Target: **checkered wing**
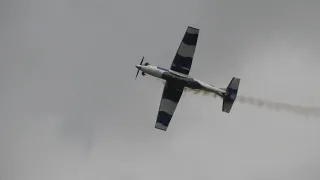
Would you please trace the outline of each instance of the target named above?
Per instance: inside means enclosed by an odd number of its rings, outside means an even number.
[[[198,29],[188,26],[188,27],[181,42],[179,47],[176,53],[170,69],[177,72],[187,75],[188,75],[192,65],[194,55],[196,48],[197,43],[199,34],[199,29]]]

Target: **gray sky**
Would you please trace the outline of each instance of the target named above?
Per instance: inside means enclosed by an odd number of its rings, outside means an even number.
[[[154,126],[164,84],[149,77],[140,77],[134,82],[135,66],[143,55],[149,63],[165,67],[169,67],[187,26],[193,26],[201,30],[191,74],[195,77],[220,87],[226,87],[233,76],[241,78],[239,94],[249,96],[307,106],[320,106],[320,88],[318,84],[320,51],[319,1],[299,0],[217,0],[213,1],[175,0],[148,1],[68,0],[45,1],[29,0],[0,1],[0,55],[0,99],[0,180],[103,180],[107,179],[118,180],[126,179],[141,180],[179,179],[190,180],[198,179],[209,180],[215,179],[224,180],[320,180],[320,119],[306,118],[285,112],[276,112],[237,103],[230,114],[221,113],[222,100],[186,93],[181,100],[167,132],[156,130]]]

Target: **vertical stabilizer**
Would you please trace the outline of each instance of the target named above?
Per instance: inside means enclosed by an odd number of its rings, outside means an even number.
[[[226,89],[226,92],[223,98],[223,100],[222,111],[228,113],[230,112],[234,102],[236,99],[240,82],[240,79],[238,78],[233,77]]]

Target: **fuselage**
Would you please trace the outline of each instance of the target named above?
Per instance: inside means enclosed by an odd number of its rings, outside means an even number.
[[[211,85],[199,80],[193,78],[188,75],[182,74],[181,73],[170,70],[163,68],[151,65],[136,65],[137,69],[138,69],[147,74],[153,76],[157,78],[163,79],[169,82],[174,82],[174,84],[181,85],[187,87],[191,89],[198,89],[214,93],[222,97],[227,92],[223,89],[221,89]]]

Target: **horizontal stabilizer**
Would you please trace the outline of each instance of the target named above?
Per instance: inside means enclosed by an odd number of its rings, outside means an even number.
[[[235,100],[236,100],[237,95],[240,82],[240,79],[233,77],[228,86],[226,89],[226,92],[223,98],[223,100],[222,111],[228,113],[230,112]]]

